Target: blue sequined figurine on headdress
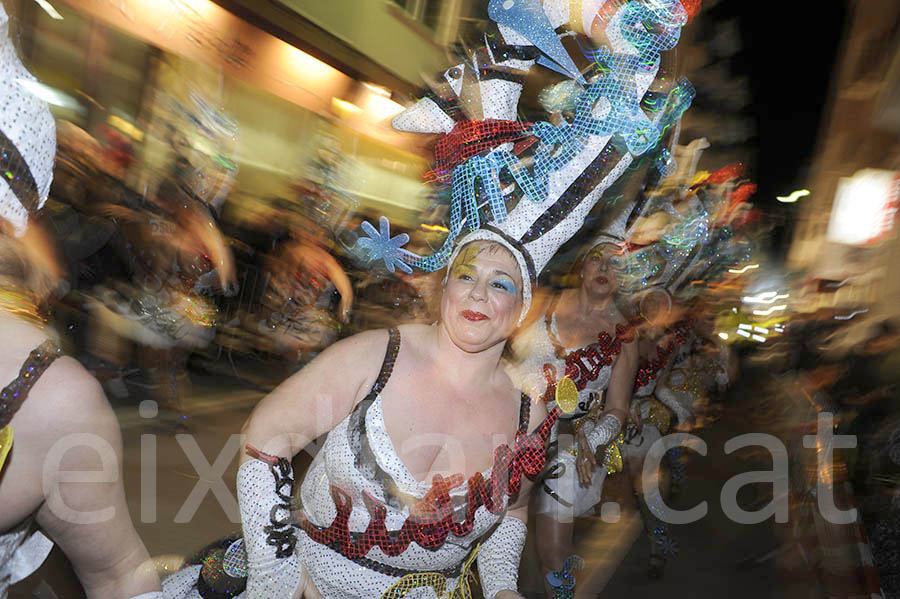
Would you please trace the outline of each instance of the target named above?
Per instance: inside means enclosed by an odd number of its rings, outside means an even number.
[[[431,256],[418,256],[401,248],[403,235],[390,239],[388,224],[382,222],[380,233],[371,225],[364,228],[369,237],[358,240],[371,259],[382,259],[391,271],[405,263],[430,272],[446,265],[466,228],[465,242],[486,238],[506,246],[519,258],[524,280],[533,281],[558,248],[578,230],[598,200],[636,158],[655,148],[668,128],[679,119],[694,97],[693,87],[683,78],[674,83],[663,101],[641,103],[647,97],[659,98],[650,88],[664,81],[659,77],[661,53],[675,48],[688,15],[680,0],[635,1],[596,0],[490,0],[488,12],[497,30],[485,36],[485,47],[472,52],[464,62],[445,71],[433,85],[431,93],[393,119],[395,130],[445,134],[445,140],[460,136],[466,122],[476,121],[486,128],[517,122],[517,108],[524,77],[536,62],[563,73],[580,89],[575,97],[573,119],[556,125],[543,121],[524,127],[536,141],[528,164],[517,156],[515,139],[473,140],[485,149],[453,166],[447,239]],[[585,79],[566,52],[556,31],[567,23],[575,31],[603,34],[610,43],[588,56],[595,64]],[[663,153],[662,168],[672,168],[669,158]],[[509,214],[506,205],[517,200]],[[531,294],[526,285],[526,304]]]

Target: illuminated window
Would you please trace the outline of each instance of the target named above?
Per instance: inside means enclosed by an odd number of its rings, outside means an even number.
[[[440,22],[442,0],[391,0],[396,4],[402,8],[415,20],[432,29],[437,29]]]

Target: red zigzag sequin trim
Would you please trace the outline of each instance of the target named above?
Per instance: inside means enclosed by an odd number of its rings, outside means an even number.
[[[499,514],[505,507],[502,496],[515,497],[521,488],[521,475],[534,480],[544,467],[546,459],[546,445],[552,428],[561,413],[555,407],[533,433],[517,433],[513,449],[504,444],[495,450],[491,477],[486,481],[480,472],[468,479],[466,518],[459,523],[453,519],[454,508],[449,491],[463,482],[463,474],[457,474],[446,479],[439,475],[434,476],[431,489],[415,506],[399,531],[389,532],[385,524],[387,511],[384,505],[368,493],[363,494],[366,509],[372,518],[365,532],[350,534],[349,519],[352,509],[352,500],[346,492],[334,485],[329,488],[338,514],[328,528],[320,528],[305,519],[299,525],[313,541],[333,547],[348,559],[357,559],[365,556],[376,545],[388,556],[399,556],[413,542],[427,549],[437,550],[446,540],[449,533],[461,538],[470,533],[474,527],[476,510],[483,505],[493,514]]]

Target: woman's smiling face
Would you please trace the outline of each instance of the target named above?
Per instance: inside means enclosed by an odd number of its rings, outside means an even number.
[[[466,351],[473,352],[484,350],[505,341],[516,327],[522,308],[522,283],[519,265],[511,253],[498,243],[486,241],[477,241],[468,244],[462,248],[451,266],[441,299],[441,319],[450,337],[457,346]]]

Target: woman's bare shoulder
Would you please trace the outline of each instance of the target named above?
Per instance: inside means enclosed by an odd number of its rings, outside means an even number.
[[[32,390],[32,395],[29,399],[66,418],[74,417],[76,413],[82,414],[74,420],[87,420],[88,415],[95,417],[101,413],[111,415],[112,411],[101,385],[76,359],[63,355],[55,361],[40,378]]]
[[[46,341],[51,339],[57,340],[56,336],[53,331],[40,327],[5,314],[0,314],[0,339],[4,340],[3,352],[0,356],[0,387],[7,385],[17,377],[22,366],[28,358],[30,353]]]
[[[297,436],[286,446],[269,448],[268,453],[290,452],[293,456],[314,439],[334,428],[366,394],[377,379],[388,342],[388,332],[381,329],[359,333],[332,344],[301,370],[284,381],[258,404],[244,428],[250,442],[261,448],[282,433]],[[312,413],[318,414],[317,418],[309,418]]]
[[[421,357],[427,354],[433,342],[433,337],[434,327],[431,325],[415,323],[399,324],[395,327],[399,333],[400,343],[403,352],[406,356],[415,355]]]
[[[375,329],[361,332],[337,341],[321,352],[321,354],[315,359],[324,358],[328,360],[335,359],[352,359],[367,362],[379,358],[375,349],[385,350],[389,337],[387,329]]]
[[[48,339],[59,340],[55,331],[12,316],[4,313],[0,313],[0,338],[4,338],[4,350],[3,355],[6,357],[15,358],[15,354],[21,354],[27,356],[30,351]]]
[[[388,331],[383,328],[358,333],[334,343],[324,350],[308,365],[285,381],[279,388],[294,395],[295,387],[323,392],[329,389],[344,396],[349,391],[354,396],[358,395],[357,391],[365,387],[376,379],[388,345]]]
[[[57,359],[39,378],[12,420],[12,424],[16,437],[16,444],[35,452],[40,453],[59,440],[70,434],[77,435],[89,434],[104,440],[116,449],[121,445],[119,422],[98,381],[75,359],[64,356]]]

